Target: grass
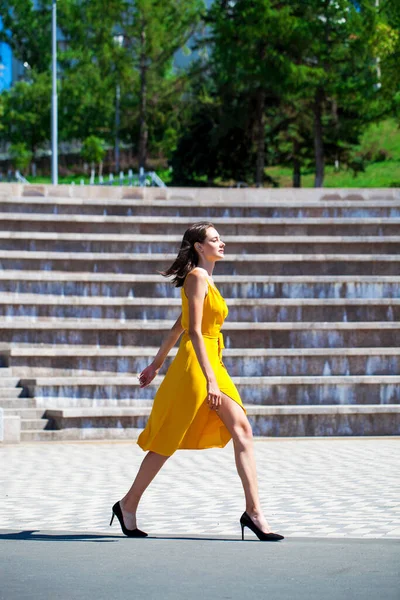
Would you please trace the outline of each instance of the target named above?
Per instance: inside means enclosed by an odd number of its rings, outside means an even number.
[[[333,166],[327,166],[325,172],[324,187],[329,188],[383,188],[400,187],[400,161],[391,160],[383,162],[369,164],[364,172],[360,173],[355,177],[351,171],[345,170],[335,171]],[[292,172],[290,168],[280,167],[267,167],[266,172],[276,180],[280,187],[292,187]],[[313,187],[314,183],[314,173],[307,173],[302,176],[301,187]]]
[[[369,152],[373,155],[380,150],[385,152],[388,160],[368,163],[364,172],[358,173],[356,177],[351,170],[344,169],[337,171],[330,165],[326,166],[325,173],[324,187],[329,188],[381,188],[400,187],[400,129],[395,119],[389,119],[379,123],[373,124],[366,130],[356,150],[365,155]],[[279,166],[266,168],[266,173],[278,181],[279,187],[292,187],[292,172],[290,168]],[[313,187],[315,174],[311,171],[307,171],[302,177],[302,187]]]
[[[396,161],[400,161],[400,133],[399,124],[393,119],[388,119],[379,123],[372,124],[366,131],[361,139],[360,148],[364,152],[372,147],[383,149],[389,154],[391,159]]]
[[[90,177],[79,174],[80,175],[64,176],[66,177],[60,176],[58,178],[58,184],[68,184],[75,183],[76,185],[80,185],[82,179],[85,185],[89,185],[90,181]],[[38,176],[34,177],[27,175],[27,180],[32,184],[51,184],[51,176]],[[158,170],[157,173],[160,178],[167,184],[171,181],[171,172],[168,168],[164,170]],[[108,174],[103,175],[104,183],[108,184]],[[119,185],[119,178],[115,177],[113,185]],[[134,172],[134,178],[137,178],[137,172]],[[95,180],[97,185],[98,179],[97,173]]]

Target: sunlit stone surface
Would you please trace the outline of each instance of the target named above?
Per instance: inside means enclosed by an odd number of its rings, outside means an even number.
[[[226,260],[217,266],[214,280],[229,305],[229,317],[224,327],[225,348],[223,360],[244,399],[256,436],[392,435],[400,432],[400,190],[144,189],[109,187],[28,186],[0,184],[0,406],[7,416],[20,419],[22,440],[59,439],[134,438],[145,423],[158,382],[144,390],[139,389],[136,376],[150,360],[180,311],[179,292],[158,274],[175,257],[183,231],[193,221],[212,219],[226,243]],[[163,376],[175,353],[173,349],[159,377]]]

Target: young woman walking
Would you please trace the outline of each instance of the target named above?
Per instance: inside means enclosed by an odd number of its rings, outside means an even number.
[[[138,439],[138,445],[147,452],[129,492],[112,507],[112,519],[117,516],[124,534],[130,537],[147,537],[146,533],[137,528],[136,513],[139,502],[144,492],[170,456],[178,449],[200,449],[225,446],[232,437],[237,470],[243,486],[245,498],[245,510],[240,519],[243,540],[245,527],[249,528],[263,541],[277,541],[284,537],[272,532],[263,514],[259,499],[251,428],[238,392],[222,362],[223,339],[220,329],[228,313],[225,301],[213,283],[212,276],[215,264],[223,259],[225,245],[211,222],[200,222],[193,225],[185,232],[179,253],[175,261],[162,275],[171,277],[176,286],[181,288],[182,312],[162,344],[153,362],[143,370],[139,377],[141,387],[148,386],[157,374],[169,352],[183,333],[178,352],[156,394],[148,423]]]

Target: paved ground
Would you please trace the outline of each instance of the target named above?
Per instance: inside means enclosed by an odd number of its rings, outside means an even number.
[[[319,537],[328,538],[400,538],[400,438],[320,438],[316,439],[273,439],[256,441],[256,453],[263,506],[273,529],[289,538]],[[109,528],[112,504],[121,497],[129,486],[144,454],[134,443],[82,443],[43,443],[0,446],[0,529],[16,532],[30,530],[119,533],[117,521]],[[233,536],[240,536],[239,518],[243,508],[242,490],[234,467],[232,443],[227,448],[195,452],[179,451],[170,459],[144,496],[139,515],[139,526],[151,534]]]
[[[282,600],[398,600],[400,587],[399,566],[399,540],[377,540],[289,538],[277,543],[244,542],[223,538],[215,539],[172,539],[165,538],[138,540],[99,534],[69,532],[57,533],[53,531],[33,534],[14,535],[0,534],[0,600],[124,600],[128,599],[165,600],[253,600],[257,599]]]
[[[102,600],[134,598],[173,600],[233,599],[247,600],[267,597],[271,600],[375,600],[380,597],[389,600],[400,599],[400,484],[398,476],[400,463],[400,440],[393,438],[365,439],[273,439],[256,441],[256,452],[263,505],[273,528],[286,536],[282,542],[262,544],[249,532],[245,543],[240,540],[239,517],[243,509],[241,488],[235,471],[231,443],[226,449],[197,452],[178,452],[167,464],[143,499],[138,524],[151,534],[145,541],[123,537],[117,522],[109,529],[111,505],[122,496],[134,475],[143,456],[142,452],[134,443],[39,443],[0,447],[0,600]]]

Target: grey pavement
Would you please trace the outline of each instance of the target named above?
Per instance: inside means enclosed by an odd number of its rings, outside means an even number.
[[[326,438],[256,439],[255,448],[261,497],[264,510],[272,528],[287,537],[400,538],[400,438]],[[112,504],[124,495],[135,475],[144,454],[135,442],[48,442],[0,446],[0,529],[116,532],[116,522],[109,528]],[[226,448],[197,451],[178,451],[166,464],[143,497],[138,516],[140,527],[153,534],[240,535],[238,519],[244,508],[242,491],[234,463],[232,442]]]
[[[400,491],[399,487],[400,439],[394,438],[325,438],[257,439],[255,445],[262,502],[272,528],[286,537],[279,543],[261,543],[247,530],[245,543],[240,540],[239,516],[243,510],[242,490],[234,466],[232,443],[224,449],[200,451],[178,451],[167,463],[144,496],[139,513],[139,526],[149,532],[150,537],[144,540],[129,539],[122,536],[117,520],[110,529],[111,506],[128,488],[144,454],[134,442],[99,442],[43,443],[0,446],[0,600],[50,599],[57,598],[61,600],[139,598],[252,598],[305,599],[400,599]]]
[[[98,534],[52,531],[20,535],[0,533],[0,600],[84,600],[155,599],[168,600],[229,599],[246,600],[264,598],[271,600],[375,600],[379,598],[387,600],[398,600],[400,586],[398,552],[399,540],[348,540],[316,538],[289,538],[277,543],[244,542],[223,537],[218,539],[182,537],[178,539],[166,536],[141,540]]]

